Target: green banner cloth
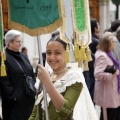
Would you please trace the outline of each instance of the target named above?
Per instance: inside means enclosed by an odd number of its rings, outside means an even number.
[[[3,51],[3,24],[2,13],[2,9],[0,4],[0,51]]]
[[[77,45],[78,43],[81,47],[82,44],[82,42],[85,47],[89,45],[91,41],[91,33],[90,22],[90,18],[89,5],[88,0],[71,0],[72,2],[72,14],[73,20],[74,32],[76,33]]]
[[[75,18],[76,22],[75,23],[78,30],[82,32],[84,31],[86,27],[86,23],[85,12],[85,8],[84,3],[85,5],[84,0],[74,0],[74,8],[75,12],[74,10]]]
[[[60,5],[60,0],[8,0],[9,16],[9,27],[13,29],[17,29],[21,31],[31,35],[34,36],[42,34],[46,34],[52,32],[57,29],[57,28],[62,26],[62,21]]]

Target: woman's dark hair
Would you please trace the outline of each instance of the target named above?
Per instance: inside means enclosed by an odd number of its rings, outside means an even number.
[[[99,22],[95,19],[91,19],[90,21],[91,27],[91,31],[93,35],[95,31],[95,28],[98,28],[98,24],[97,23]]]
[[[59,36],[60,34],[60,32],[58,31],[54,31],[56,32],[52,33],[52,38],[56,36]]]
[[[61,39],[60,38],[60,33],[58,32],[56,32],[52,34],[52,38],[47,42],[47,46],[49,42],[51,42],[56,41],[62,44],[65,50],[66,50],[66,45],[68,44]]]

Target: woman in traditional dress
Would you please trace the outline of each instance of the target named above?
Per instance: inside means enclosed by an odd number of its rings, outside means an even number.
[[[67,45],[64,41],[59,38],[59,35],[56,35],[48,41],[46,48],[46,59],[48,64],[49,64],[53,71],[49,76],[49,74],[48,70],[46,68],[39,64],[38,67],[38,77],[45,87],[47,92],[47,101],[49,117],[50,120],[98,120],[94,107],[92,102],[86,85],[84,79],[82,72],[78,69],[76,70],[68,69],[66,65],[65,59],[66,55],[66,45]],[[38,97],[35,104],[39,106],[35,106],[32,114],[29,120],[37,120],[46,119],[45,112],[45,106],[43,98],[43,91]]]

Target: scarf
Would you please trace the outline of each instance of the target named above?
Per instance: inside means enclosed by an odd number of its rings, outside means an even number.
[[[119,70],[120,71],[120,68],[119,63],[114,57],[112,53],[113,52],[107,52],[107,54],[113,62],[115,66],[115,68]],[[120,72],[119,75],[117,76],[118,78],[118,91],[120,94]]]

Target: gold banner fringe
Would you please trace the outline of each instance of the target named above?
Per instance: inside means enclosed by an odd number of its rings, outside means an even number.
[[[56,30],[58,28],[62,26],[63,22],[62,18],[59,19],[54,22],[54,23],[47,26],[33,29],[30,29],[24,25],[22,25],[18,23],[14,22],[10,20],[9,23],[9,28],[14,29],[16,29],[23,32],[28,34],[32,36],[38,36],[43,34],[47,34],[52,32]]]
[[[67,43],[66,49],[65,58],[65,62],[68,63],[70,62],[70,56],[69,45]]]
[[[28,34],[32,36],[38,36],[44,34],[48,34],[54,31],[63,25],[63,20],[62,13],[61,9],[62,11],[61,4],[61,0],[58,0],[58,4],[59,14],[60,18],[54,22],[54,23],[43,27],[39,27],[34,29],[31,29],[24,25],[18,24],[20,23],[15,22],[10,19],[10,10],[9,3],[7,0],[8,10],[8,27],[11,29],[15,29],[23,32]]]
[[[86,53],[88,61],[88,62],[91,61],[92,61],[91,52],[89,48],[89,46],[87,46],[86,49]]]
[[[3,58],[4,62],[6,59],[6,55],[7,54],[3,53]]]
[[[88,60],[87,57],[85,50],[85,46],[82,40],[81,43],[81,47],[79,52],[80,56],[80,60]]]
[[[79,46],[77,44],[76,38],[74,38],[74,53],[76,61],[79,62],[80,58],[79,50]]]
[[[78,68],[82,68],[83,66],[83,61],[81,59],[78,63]]]
[[[6,72],[6,68],[4,62],[4,53],[2,53],[1,60],[1,76],[6,76],[7,75]]]

